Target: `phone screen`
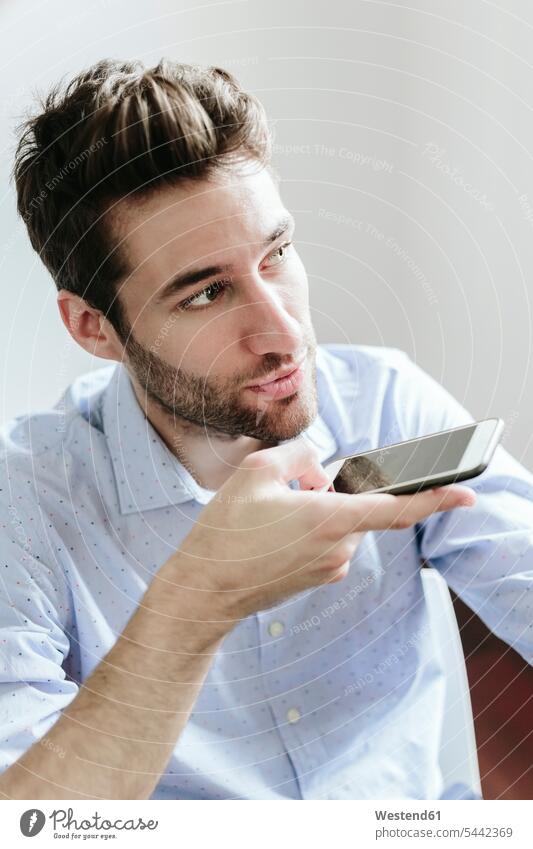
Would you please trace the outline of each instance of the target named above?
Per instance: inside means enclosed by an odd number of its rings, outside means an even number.
[[[476,427],[476,423],[448,433],[440,433],[417,440],[381,448],[346,460],[333,482],[335,491],[352,494],[411,481],[456,470],[459,466]]]

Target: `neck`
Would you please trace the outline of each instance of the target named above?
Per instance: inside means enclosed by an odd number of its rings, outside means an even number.
[[[203,425],[199,425],[171,414],[144,394],[133,377],[132,382],[136,397],[147,418],[171,452],[189,472],[200,486],[215,491],[221,487],[249,453],[266,448],[270,444],[244,435],[236,436],[222,433]]]

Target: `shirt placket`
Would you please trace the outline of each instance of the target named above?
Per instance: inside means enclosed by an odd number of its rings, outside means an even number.
[[[273,608],[257,614],[258,627],[260,639],[260,664],[265,692],[274,725],[282,741],[300,790],[302,798],[308,797],[310,789],[310,780],[306,777],[316,770],[319,753],[313,743],[313,738],[316,738],[316,724],[311,712],[305,692],[308,687],[295,686],[291,674],[292,651],[288,651],[289,645],[286,640],[294,640],[292,633],[292,623],[283,609]]]

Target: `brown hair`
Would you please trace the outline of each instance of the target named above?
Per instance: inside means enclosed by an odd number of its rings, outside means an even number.
[[[18,210],[26,224],[31,242],[53,277],[58,288],[74,292],[107,316],[124,340],[127,329],[115,286],[127,270],[121,251],[111,242],[105,218],[107,210],[122,197],[145,197],[165,185],[205,178],[236,159],[254,159],[267,166],[271,156],[271,139],[264,108],[254,96],[242,90],[234,76],[222,68],[191,65],[165,60],[149,70],[139,61],[102,60],[64,86],[58,83],[40,103],[42,110],[21,125],[14,169]]]

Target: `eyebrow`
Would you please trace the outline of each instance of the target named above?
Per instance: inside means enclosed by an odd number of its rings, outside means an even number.
[[[175,295],[179,292],[192,286],[202,281],[218,275],[227,274],[232,270],[233,266],[229,265],[213,265],[202,268],[194,269],[180,274],[171,279],[162,289],[155,300],[160,303]],[[262,247],[265,247],[274,242],[295,223],[294,219],[292,215],[287,215],[280,220],[272,232],[263,240]]]

